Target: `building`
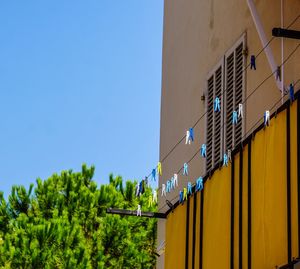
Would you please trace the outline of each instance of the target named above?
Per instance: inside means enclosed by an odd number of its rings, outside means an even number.
[[[201,268],[205,269],[222,268],[273,268],[289,264],[286,268],[292,268],[291,263],[300,256],[300,213],[300,182],[298,170],[300,166],[300,134],[300,110],[297,92],[294,102],[289,101],[289,85],[293,83],[295,92],[300,88],[300,42],[289,32],[284,32],[288,37],[282,38],[282,31],[272,30],[277,27],[292,30],[300,30],[300,0],[226,0],[165,0],[164,17],[161,112],[160,155],[163,170],[159,182],[159,191],[169,183],[174,174],[178,174],[178,186],[159,198],[159,212],[167,212],[167,220],[158,220],[158,244],[161,248],[156,268]],[[193,183],[193,193],[179,205],[179,192],[187,188],[188,182]],[[194,142],[185,144],[186,132],[193,126]],[[195,183],[201,176],[205,184],[203,190],[195,192]],[[270,126],[264,127],[264,114],[267,110],[271,114]],[[233,122],[233,111],[238,112],[241,103],[243,111],[237,122]],[[199,149],[206,144],[206,158],[201,157]],[[188,164],[188,176],[182,174],[184,162]],[[231,152],[231,161],[223,167],[225,153],[228,158]],[[218,96],[220,103],[220,111],[213,110]],[[295,37],[299,37],[299,32],[293,32]]]

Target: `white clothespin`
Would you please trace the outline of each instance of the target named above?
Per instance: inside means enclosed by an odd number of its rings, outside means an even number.
[[[186,133],[186,140],[185,144],[191,144],[190,133],[189,129]]]
[[[141,205],[138,205],[137,212],[137,216],[141,216]]]
[[[267,109],[267,111],[265,111],[264,116],[264,124],[265,126],[269,126],[270,124],[270,113]]]
[[[153,190],[153,198],[152,196],[153,200],[153,203],[157,203],[157,191],[155,190]]]
[[[136,186],[136,196],[139,196],[140,192],[140,188],[139,185],[140,187],[139,181]]]
[[[175,173],[173,179],[174,177],[174,184],[177,188],[178,186],[178,175],[176,174]]]
[[[238,118],[243,118],[243,104],[240,103],[239,105],[238,112]]]
[[[231,160],[231,150],[228,150],[227,155],[229,163],[230,161],[231,163],[232,158]]]
[[[166,185],[164,184],[162,184],[162,191],[161,196],[166,196]]]

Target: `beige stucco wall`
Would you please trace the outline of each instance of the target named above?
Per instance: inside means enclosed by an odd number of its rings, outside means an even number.
[[[187,129],[192,126],[205,111],[205,102],[201,100],[201,95],[206,92],[206,80],[209,72],[244,33],[246,34],[249,55],[246,60],[248,64],[252,54],[256,55],[262,48],[260,40],[247,5],[247,0],[165,0],[164,17],[161,110],[160,150],[160,160],[164,157],[175,144],[184,136]],[[275,80],[272,77],[249,98],[245,106],[246,113],[245,122],[247,132],[263,114],[265,110],[270,109],[276,101],[280,100],[280,93],[275,84]],[[159,186],[171,177],[200,147],[205,141],[205,116],[194,130],[196,140],[191,146],[185,145],[183,141],[163,163],[163,174],[160,178]],[[260,0],[255,2],[268,39],[271,39],[271,31],[273,27],[280,27],[280,0]],[[257,71],[247,70],[246,77],[245,97],[249,95],[272,71],[263,52],[257,59]],[[179,177],[179,189],[166,195],[168,200],[172,200],[187,183],[187,179],[192,182],[204,173],[205,164],[203,159],[196,157],[191,163],[189,171],[189,177]],[[285,65],[285,85],[300,78],[300,48]],[[289,24],[292,20],[300,14],[300,0],[284,0],[284,17],[285,25]],[[277,38],[270,45],[277,64],[281,64],[281,41]],[[295,48],[299,41],[295,40],[284,40],[284,59]],[[164,239],[165,229],[163,221],[159,221],[158,230],[158,246]],[[168,208],[165,204],[165,198],[160,197],[159,202],[160,211],[165,212]],[[157,268],[163,268],[163,256],[158,259]],[[300,30],[300,18],[291,28]]]

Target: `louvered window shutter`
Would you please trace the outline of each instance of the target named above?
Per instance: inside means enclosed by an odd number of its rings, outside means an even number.
[[[232,119],[232,115],[234,110],[238,111],[239,104],[243,102],[244,82],[244,57],[243,53],[245,42],[245,36],[243,36],[231,50],[225,56],[224,63],[218,64],[207,80],[207,94],[206,137],[207,154],[206,163],[206,171],[208,171],[214,167],[223,157],[223,153],[229,150],[233,150],[235,146],[241,142],[243,137],[243,123],[242,119],[238,119],[238,124],[233,126]],[[221,102],[221,112],[214,112],[214,101],[216,97],[219,97]],[[225,84],[223,85],[223,79]]]
[[[243,73],[244,65],[244,58],[243,53],[244,43],[240,42],[238,46],[236,46],[232,53],[225,57],[225,115],[226,121],[225,126],[225,140],[226,150],[232,150],[237,144],[241,142],[243,134],[243,122],[240,118],[237,125],[232,125],[232,114],[234,110],[238,111],[239,104],[243,102],[244,75]]]

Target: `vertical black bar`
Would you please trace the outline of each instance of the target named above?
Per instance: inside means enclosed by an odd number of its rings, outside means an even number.
[[[251,208],[252,204],[251,197],[252,193],[251,195],[251,139],[248,144],[248,269],[251,269],[252,265],[252,229],[252,215]]]
[[[291,247],[291,188],[290,169],[290,106],[287,107],[286,126],[286,137],[287,135],[286,141],[287,145],[287,153],[286,151],[287,157],[287,237],[288,243],[287,241],[288,247],[287,251],[288,253],[288,262],[289,264],[292,260]]]
[[[300,164],[300,98],[298,98],[297,101],[297,188],[298,206],[298,257],[300,257],[300,168],[299,170]]]
[[[195,192],[194,195],[193,213],[193,236],[192,249],[193,247],[192,252],[192,269],[196,268],[195,267],[195,248],[196,232],[196,221],[197,205],[197,192]]]
[[[243,203],[243,149],[241,146],[240,152],[239,171],[239,269],[242,269],[242,252],[243,248],[242,241],[243,243],[242,236],[242,224],[243,217],[242,213]]]
[[[231,228],[230,232],[231,236],[230,249],[230,268],[233,269],[234,269],[234,193],[235,189],[234,178],[234,156],[232,157],[231,170]]]
[[[200,235],[199,250],[199,269],[202,269],[203,267],[203,230],[204,224],[203,220],[204,202],[204,188],[201,192],[200,201],[200,230],[199,237]]]
[[[190,209],[190,200],[189,196],[187,200],[187,204],[186,221],[186,247],[185,264],[185,268],[188,269],[189,255],[189,217],[190,213],[189,215]]]

